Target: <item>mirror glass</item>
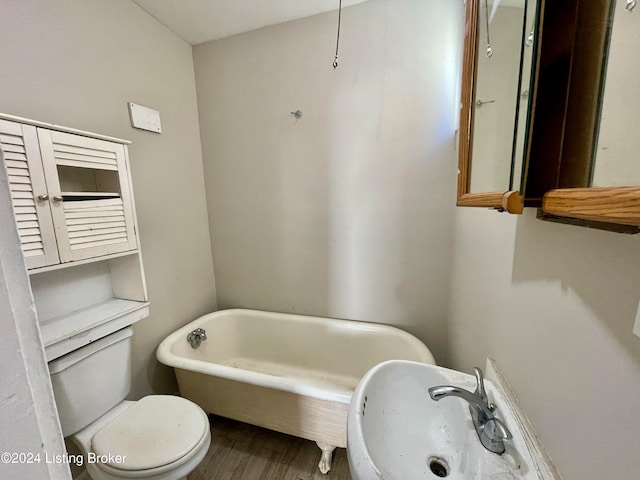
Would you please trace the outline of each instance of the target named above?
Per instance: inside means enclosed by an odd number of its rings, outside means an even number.
[[[524,47],[522,54],[522,67],[519,96],[519,101],[517,111],[517,119],[516,130],[514,134],[515,139],[511,173],[510,185],[509,190],[522,191],[522,180],[524,173],[525,162],[529,122],[529,114],[531,107],[531,101],[532,97],[531,93],[533,86],[533,73],[535,58],[535,33],[537,28],[538,20],[537,14],[538,10],[536,0],[530,0],[526,2],[525,32]]]
[[[474,193],[519,190],[525,149],[525,138],[528,115],[532,65],[534,60],[534,38],[532,34],[536,25],[537,0],[479,0],[475,88],[473,100],[473,129],[470,192]]]
[[[593,165],[591,186],[599,187],[640,186],[640,164],[637,159],[640,148],[640,141],[637,122],[637,115],[640,110],[640,55],[637,50],[640,43],[640,5],[630,9],[636,3],[626,0],[617,0],[614,11],[608,51],[599,129]]]

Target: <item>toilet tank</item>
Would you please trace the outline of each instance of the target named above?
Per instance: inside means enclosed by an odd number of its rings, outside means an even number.
[[[64,438],[84,428],[125,399],[131,389],[131,343],[132,329],[128,327],[100,339],[49,362],[49,370],[58,412]]]

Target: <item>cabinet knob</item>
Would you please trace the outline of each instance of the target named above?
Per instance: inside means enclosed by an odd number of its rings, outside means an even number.
[[[49,199],[49,195],[47,194],[41,194],[36,198],[40,201],[45,201]]]
[[[63,201],[63,197],[60,195],[56,195],[52,197],[52,200],[55,202],[59,202]]]

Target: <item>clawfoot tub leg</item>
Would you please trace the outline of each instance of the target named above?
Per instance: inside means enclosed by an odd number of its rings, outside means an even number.
[[[318,466],[322,474],[326,474],[330,471],[332,462],[332,454],[336,447],[324,443],[316,442],[318,446],[322,451],[321,459]]]

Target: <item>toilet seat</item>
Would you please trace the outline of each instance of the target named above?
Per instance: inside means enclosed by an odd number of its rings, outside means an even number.
[[[195,469],[205,456],[208,450],[210,442],[210,434],[202,438],[202,440],[194,450],[184,457],[173,463],[149,470],[124,470],[111,467],[105,464],[91,464],[87,465],[87,469],[94,480],[117,480],[128,479],[151,480],[171,480],[186,479],[187,475]]]
[[[206,454],[210,443],[210,434],[208,420],[205,414],[199,406],[183,398],[165,395],[152,395],[135,402],[123,402],[93,424],[73,436],[74,441],[78,444],[86,455],[103,456],[105,463],[87,463],[87,469],[94,480],[110,480],[130,478],[153,480],[169,480],[181,478],[193,470]]]
[[[116,457],[103,464],[121,470],[135,471],[154,469],[178,461],[190,453],[202,439],[208,429],[208,421],[203,411],[195,404],[180,397],[164,395],[151,395],[141,399],[94,435],[91,441],[92,450],[97,456]],[[117,456],[124,460],[117,461]]]

